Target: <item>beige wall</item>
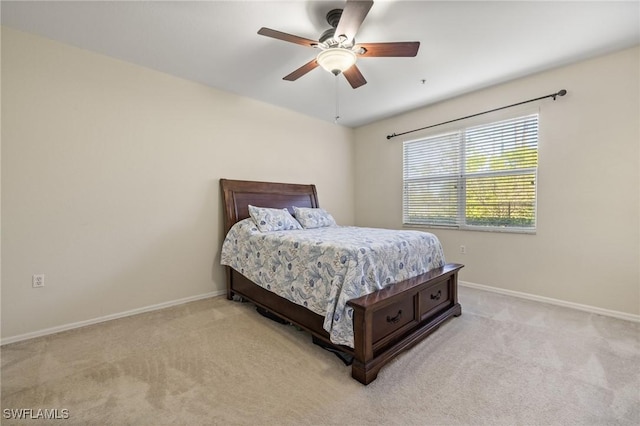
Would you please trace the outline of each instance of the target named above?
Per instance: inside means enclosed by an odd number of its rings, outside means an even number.
[[[539,103],[540,121],[538,205],[538,229],[536,235],[528,235],[448,230],[433,230],[442,240],[448,261],[465,263],[460,279],[467,282],[635,315],[640,314],[640,233],[639,229],[640,143],[640,47],[565,67],[480,91],[426,108],[356,129],[355,155],[357,159],[355,183],[357,225],[400,228],[402,224],[402,137],[387,140],[386,135],[418,128],[556,92],[566,88],[568,95],[555,101],[549,99]],[[466,245],[467,255],[459,254],[459,245]],[[403,137],[407,139],[419,138],[420,132]]]
[[[45,330],[223,290],[225,276],[218,262],[222,227],[219,178],[316,183],[321,205],[330,210],[341,224],[354,223],[352,130],[79,49],[4,28],[2,32],[2,336],[4,340]],[[38,272],[46,275],[45,288],[33,290],[30,277]]]
[[[3,28],[2,35],[1,291],[2,339],[6,340],[178,300],[219,292],[224,288],[223,270],[218,266],[222,223],[218,181],[220,177],[317,184],[321,205],[329,209],[340,223],[401,228],[402,137],[387,141],[387,135],[550,93],[565,87],[570,93],[563,98],[540,102],[541,126],[537,235],[524,235],[438,230],[449,261],[465,263],[461,280],[637,315],[640,311],[640,169],[639,52],[636,48],[487,89],[352,131],[275,107],[51,41]],[[46,288],[32,289],[31,275],[46,273]],[[467,255],[457,253],[460,244],[467,245]]]

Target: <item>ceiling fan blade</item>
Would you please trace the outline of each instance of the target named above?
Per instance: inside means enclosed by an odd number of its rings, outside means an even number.
[[[365,52],[358,55],[362,57],[416,57],[420,44],[420,42],[389,42],[387,43],[359,43],[354,50],[357,52],[358,47],[364,48]]]
[[[282,32],[275,30],[263,27],[258,32],[258,34],[269,37],[309,47],[316,47],[319,43],[316,41],[293,35]]]
[[[372,0],[365,1],[353,0],[348,0],[344,8],[339,22],[336,27],[335,34],[336,37],[343,35],[346,36],[347,40],[353,40],[361,25],[373,4]]]
[[[315,58],[314,59],[302,66],[283,78],[283,80],[292,81],[296,80],[317,67],[319,66]]]
[[[366,79],[365,79],[356,65],[355,64],[343,72],[345,77],[352,87],[354,89],[355,89],[367,83]]]

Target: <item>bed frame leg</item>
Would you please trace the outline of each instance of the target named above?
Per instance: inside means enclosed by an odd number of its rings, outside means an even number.
[[[226,282],[226,296],[228,300],[233,300],[234,298],[234,294],[232,290],[232,278],[233,280],[231,269],[229,266],[225,266]]]
[[[359,361],[354,359],[352,366],[352,377],[356,380],[365,385],[367,385],[372,382],[376,379],[380,368],[367,369],[364,364]]]
[[[455,305],[455,310],[453,314],[454,317],[458,317],[462,315],[462,311],[461,306],[462,305],[459,304]]]

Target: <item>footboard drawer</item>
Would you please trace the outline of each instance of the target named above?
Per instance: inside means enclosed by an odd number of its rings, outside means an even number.
[[[451,295],[450,283],[449,280],[444,280],[424,290],[419,293],[420,319],[424,319],[428,317],[442,309],[447,307],[453,303]]]
[[[415,301],[414,297],[409,297],[400,300],[374,312],[372,325],[373,333],[372,340],[379,343],[386,337],[391,335],[400,330],[405,326],[415,321]]]

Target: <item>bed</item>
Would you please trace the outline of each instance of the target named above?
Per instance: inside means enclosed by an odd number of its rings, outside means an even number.
[[[314,342],[319,342],[325,347],[349,355],[352,359],[352,377],[365,385],[375,380],[381,368],[401,352],[415,345],[433,332],[448,319],[461,314],[461,307],[457,299],[457,275],[463,265],[441,263],[415,276],[389,284],[380,289],[345,301],[351,334],[348,340],[341,341],[326,329],[327,318],[301,303],[295,303],[251,280],[247,275],[256,277],[252,271],[225,266],[227,281],[227,298],[246,300],[283,322],[291,323],[307,331],[313,336]],[[225,236],[250,222],[249,206],[259,206],[263,208],[286,209],[292,214],[303,209],[320,209],[315,185],[220,179],[224,208],[224,232]]]

